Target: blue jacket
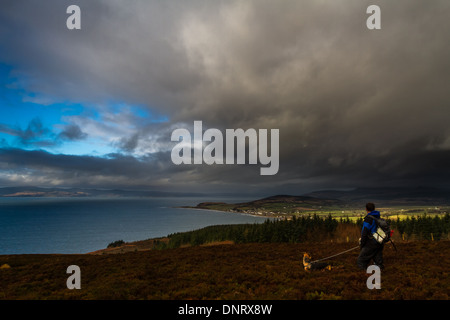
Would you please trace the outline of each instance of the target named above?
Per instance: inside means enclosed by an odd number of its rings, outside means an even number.
[[[369,213],[368,213],[364,219],[364,220],[361,233],[361,242],[360,246],[363,247],[365,246],[368,240],[370,240],[376,243],[378,243],[373,239],[372,235],[376,230],[377,228],[376,221],[370,217],[372,216],[376,218],[380,218],[380,212],[375,210]]]

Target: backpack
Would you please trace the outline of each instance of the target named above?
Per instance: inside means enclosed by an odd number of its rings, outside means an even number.
[[[383,244],[389,241],[390,241],[393,231],[390,227],[388,222],[384,219],[380,218],[376,218],[372,216],[370,217],[375,221],[376,225],[376,231],[372,233],[373,239],[375,239],[379,244]]]

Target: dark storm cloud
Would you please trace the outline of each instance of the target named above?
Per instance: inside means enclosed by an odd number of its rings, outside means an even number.
[[[81,140],[86,138],[87,134],[81,131],[81,130],[77,125],[71,124],[64,126],[64,129],[58,134],[51,129],[45,126],[40,118],[36,117],[30,121],[25,129],[23,129],[18,126],[13,126],[0,123],[0,132],[5,133],[11,136],[15,136],[16,138],[15,144],[20,146],[31,147],[50,147],[59,145],[65,141]]]
[[[65,186],[85,187],[147,189],[181,191],[189,190],[193,192],[200,192],[205,191],[206,182],[201,178],[203,174],[201,168],[192,166],[188,169],[179,166],[175,167],[167,160],[171,156],[164,152],[157,153],[139,158],[117,154],[110,154],[104,157],[65,155],[61,154],[57,155],[40,150],[30,151],[14,148],[0,148],[0,155],[0,185],[6,186],[17,185],[21,186],[26,185]],[[213,190],[227,192],[233,191],[234,183],[211,178],[208,184],[209,191]],[[240,171],[245,174],[248,170]]]
[[[249,1],[117,1],[77,1],[82,10],[82,30],[70,33],[65,27],[67,1],[4,1],[0,18],[1,60],[14,66],[22,85],[39,96],[85,103],[100,103],[112,99],[146,106],[170,119],[159,132],[148,127],[126,134],[117,144],[118,148],[127,152],[150,150],[165,159],[163,165],[150,165],[151,160],[145,161],[157,176],[139,175],[140,183],[157,181],[175,185],[189,183],[214,187],[239,185],[242,181],[255,188],[303,188],[350,187],[366,183],[406,185],[445,184],[449,175],[447,167],[450,144],[449,118],[450,46],[448,39],[450,5],[449,1],[376,1],[382,11],[382,30],[369,31],[365,26],[369,1]],[[203,120],[205,126],[219,128],[280,128],[280,171],[276,176],[260,177],[255,166],[171,166],[169,154],[170,129],[176,126],[192,126],[193,120]],[[133,174],[118,167],[101,175],[108,182],[132,180]],[[76,172],[91,172],[87,164],[95,167],[94,158]],[[47,170],[57,164],[48,159]],[[62,175],[67,171],[57,169],[53,175]],[[147,170],[140,163],[134,170]],[[81,122],[77,124],[82,132],[86,132]],[[85,180],[73,177],[72,182]]]
[[[9,126],[4,124],[0,124],[0,132],[9,134],[9,135],[17,137],[17,144],[24,146],[35,146],[42,147],[55,145],[54,136],[50,129],[46,128],[42,123],[41,118],[33,118],[29,123],[25,130],[18,127]]]
[[[113,183],[122,183],[128,180],[142,182],[141,178],[151,176],[156,180],[157,175],[152,168],[160,162],[156,158],[153,162],[135,159],[135,158],[112,154],[106,157],[56,155],[43,151],[29,151],[18,149],[0,149],[0,162],[4,175],[8,175],[17,179],[19,183],[26,184],[28,179],[40,181],[44,182],[49,185],[57,185],[66,184],[80,186],[109,186]],[[27,176],[27,179],[20,179],[20,177],[16,177],[16,173]]]
[[[65,128],[59,135],[60,138],[68,140],[81,140],[86,138],[87,134],[83,132],[82,131],[79,126],[74,124],[70,124],[65,127]]]
[[[119,148],[120,149],[126,152],[131,152],[135,150],[138,144],[139,135],[137,133],[135,134],[134,134],[130,137],[125,137],[121,139],[117,145]]]

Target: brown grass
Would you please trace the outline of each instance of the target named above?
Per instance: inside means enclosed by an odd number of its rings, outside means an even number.
[[[289,244],[243,244],[206,246],[161,250],[151,250],[109,255],[14,255],[0,256],[0,265],[7,264],[12,268],[0,269],[0,299],[441,299],[448,300],[450,293],[449,267],[450,263],[450,241],[397,242],[398,252],[394,251],[390,245],[386,246],[384,254],[386,267],[381,276],[381,290],[370,290],[366,288],[367,273],[356,268],[357,250],[353,251],[330,260],[334,268],[330,271],[304,272],[301,261],[302,252],[309,252],[315,260],[353,247],[354,243],[336,242]],[[70,290],[66,288],[66,268],[73,263],[81,268],[81,290]]]

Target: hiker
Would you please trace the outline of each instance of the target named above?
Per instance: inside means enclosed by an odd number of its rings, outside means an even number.
[[[380,218],[380,212],[375,210],[375,205],[372,203],[367,203],[366,206],[367,215],[365,216],[361,233],[360,244],[360,252],[359,256],[357,260],[357,264],[360,269],[366,270],[369,264],[372,259],[376,265],[382,269],[384,268],[383,261],[383,255],[382,255],[384,244],[380,244],[373,238],[372,233],[376,232],[377,226],[376,221],[371,217]]]

